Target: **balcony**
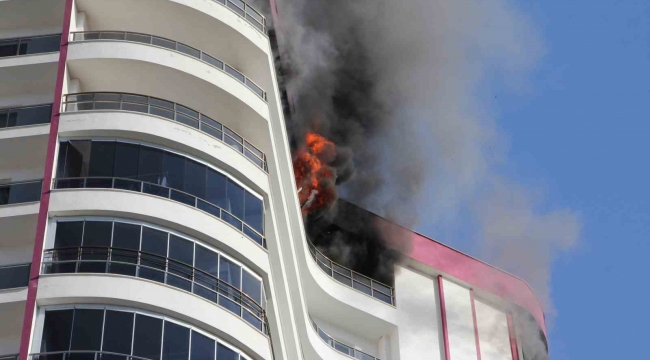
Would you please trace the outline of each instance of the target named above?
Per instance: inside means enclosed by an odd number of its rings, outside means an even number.
[[[268,172],[266,157],[264,153],[247,141],[243,137],[232,130],[202,113],[176,103],[144,95],[106,92],[108,93],[81,93],[64,95],[64,112],[103,111],[125,111],[149,114],[184,124],[200,131],[228,145],[264,171]]]
[[[28,286],[30,273],[31,263],[24,264],[20,264],[4,265],[0,266],[0,290],[15,289],[24,287]]]
[[[42,267],[43,274],[73,273],[110,273],[145,278],[164,283],[195,294],[220,306],[240,317],[255,328],[268,336],[268,324],[264,308],[253,299],[237,288],[207,272],[170,258],[147,252],[122,248],[83,246],[79,247],[56,248],[45,251]]]
[[[227,74],[248,87],[249,89],[263,100],[267,101],[266,92],[251,80],[235,68],[212,56],[207,54],[200,50],[173,40],[157,36],[133,32],[115,31],[91,31],[87,32],[72,32],[72,42],[97,41],[122,41],[146,44],[163,48],[195,58]]]
[[[6,205],[10,205],[40,201],[42,185],[42,180],[34,180],[32,181],[20,182],[0,185],[0,206]]]
[[[314,330],[318,335],[326,344],[334,349],[339,352],[358,360],[379,360],[379,359],[355,348],[347,345],[333,338],[320,328],[310,316],[310,321],[312,326]]]
[[[38,105],[22,107],[17,107],[0,109],[0,130],[9,128],[26,126],[46,124],[50,123],[52,110],[52,104],[47,104],[43,105]]]
[[[50,53],[59,51],[61,38],[61,34],[57,34],[53,35],[35,36],[7,39],[0,39],[0,58],[28,55]]]
[[[339,265],[328,258],[324,255],[309,241],[309,247],[310,253],[313,259],[324,273],[338,282],[352,288],[384,303],[395,306],[395,302],[394,289],[388,285],[384,284]]]

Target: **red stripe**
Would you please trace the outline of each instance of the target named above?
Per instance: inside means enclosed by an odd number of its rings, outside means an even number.
[[[438,276],[439,294],[440,299],[441,315],[443,335],[444,342],[445,356],[445,360],[451,360],[450,351],[448,331],[447,322],[446,307],[444,293],[443,279],[442,276]]]
[[[513,360],[519,360],[518,346],[516,336],[516,334],[514,326],[512,314],[507,314],[507,319],[510,341],[512,357]]]
[[[481,354],[479,336],[478,328],[477,323],[477,319],[475,303],[474,290],[470,289],[471,306],[473,319],[473,323],[475,336],[476,349],[477,353],[477,360],[481,360]]]
[[[30,272],[30,277],[20,344],[19,360],[26,360],[28,356],[35,310],[38,285],[48,214],[50,195],[50,188],[52,181],[55,151],[56,150],[62,91],[65,74],[72,8],[73,0],[66,0],[60,47],[60,51],[50,127],[41,196],[35,241]]]

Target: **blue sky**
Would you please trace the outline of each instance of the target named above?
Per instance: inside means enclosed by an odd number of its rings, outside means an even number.
[[[580,215],[582,229],[578,246],[556,257],[552,265],[551,295],[557,314],[549,330],[550,356],[552,360],[637,359],[650,359],[646,345],[650,338],[650,289],[650,237],[650,0],[518,0],[518,6],[533,20],[543,39],[546,53],[529,78],[524,91],[514,91],[498,81],[491,81],[481,89],[481,96],[490,99],[499,132],[507,138],[508,160],[499,170],[518,183],[535,186],[542,183],[548,206],[570,208]],[[467,242],[441,240],[471,253],[475,252]]]

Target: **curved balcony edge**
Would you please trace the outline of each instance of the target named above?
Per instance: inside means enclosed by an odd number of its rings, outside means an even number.
[[[318,326],[314,320],[310,316],[309,319],[313,329],[323,342],[333,349],[346,356],[353,359],[362,360],[380,360],[379,358],[375,357],[353,347],[345,344],[340,341],[335,339],[328,334]]]
[[[40,275],[37,303],[39,307],[87,304],[100,304],[139,309],[171,317],[206,330],[248,353],[263,359],[272,359],[270,340],[271,339],[229,311],[207,300],[193,294],[182,291],[168,285],[145,279],[119,275],[91,274],[56,274]]]

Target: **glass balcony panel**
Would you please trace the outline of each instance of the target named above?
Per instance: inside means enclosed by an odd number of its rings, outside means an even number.
[[[254,327],[261,331],[262,331],[262,324],[263,324],[261,320],[255,316],[250,312],[248,310],[244,309],[243,314],[242,314],[245,321],[246,321]]]
[[[224,134],[220,131],[210,126],[206,125],[202,125],[201,128],[202,131],[220,140],[222,139],[223,135]]]
[[[348,286],[352,287],[352,280],[349,278],[336,272],[333,272],[333,278],[338,281]]]
[[[261,24],[264,22],[264,19],[261,14],[260,14],[255,10],[249,6],[247,6],[246,9],[246,14],[251,17],[255,20]]]
[[[126,33],[124,32],[100,32],[99,37],[99,39],[104,40],[125,40]]]
[[[241,306],[239,305],[235,302],[229,299],[222,295],[219,296],[218,304],[224,307],[225,308],[238,316],[240,316],[241,312]]]
[[[318,334],[328,345],[333,346],[333,339],[328,335],[320,329],[318,329]]]
[[[361,283],[369,287],[371,286],[371,279],[357,273],[353,273],[353,279],[357,282]]]
[[[227,128],[223,128],[227,131],[224,137],[224,142],[241,153],[243,152],[243,145],[236,140],[230,136],[229,137]]]
[[[149,183],[143,183],[143,188],[142,192],[145,193],[149,194],[166,198],[170,198],[170,189],[164,187]]]
[[[201,116],[201,120],[202,122],[211,126],[218,130],[222,130],[222,125],[218,122],[202,114]]]
[[[264,99],[265,98],[263,90],[255,84],[247,79],[246,80],[246,85],[252,90],[259,96]]]
[[[175,120],[174,112],[170,110],[167,110],[162,108],[151,106],[150,109],[150,113],[154,115],[160,116],[171,120]]]
[[[245,76],[235,69],[229,66],[230,65],[225,65],[225,71],[243,83],[245,82]]]
[[[213,302],[217,303],[217,294],[216,292],[202,286],[195,284],[193,288],[193,292],[197,295],[198,295],[204,298]]]
[[[244,234],[253,240],[257,243],[262,246],[264,246],[264,241],[263,237],[253,230],[248,227],[249,226],[244,225],[244,229],[243,230]]]
[[[55,188],[58,189],[83,188],[85,185],[85,180],[83,179],[57,179],[55,183]]]
[[[157,37],[153,36],[152,39],[152,44],[158,46],[159,46],[173,50],[176,50],[176,42],[162,38]]]
[[[201,59],[211,65],[223,70],[224,66],[224,63],[221,61],[211,56],[204,53],[203,53],[201,57]]]
[[[171,199],[191,206],[194,207],[196,202],[196,198],[195,197],[185,193],[174,190],[171,190]]]
[[[376,360],[376,358],[374,357],[359,351],[355,351],[355,358],[359,360]]]
[[[25,264],[23,265],[18,265],[0,266],[0,290],[24,287],[28,286],[31,264]]]
[[[321,269],[327,273],[330,277],[332,274],[332,270],[324,263],[320,261],[317,261],[317,263]]]
[[[96,101],[100,101],[119,102],[121,99],[121,94],[117,93],[95,93],[94,96],[94,100]]]
[[[87,178],[86,183],[86,188],[112,188],[113,186],[113,182],[112,178]]]
[[[199,114],[198,112],[183,106],[177,104],[176,109],[177,112],[185,115],[192,118],[197,119],[199,118]]]
[[[353,284],[353,288],[365,293],[366,294],[372,296],[372,291],[370,287],[354,281]]]
[[[94,104],[95,110],[120,110],[120,102],[112,102],[100,101],[96,101]]]
[[[153,38],[149,35],[131,33],[127,33],[126,36],[126,41],[130,41],[148,44],[150,44]]]
[[[146,96],[137,95],[129,94],[123,94],[122,97],[122,101],[126,102],[135,103],[148,104],[150,99]]]
[[[199,209],[204,211],[219,218],[221,217],[221,213],[220,208],[200,199],[199,199],[197,203],[197,206]]]
[[[264,25],[256,20],[253,16],[247,13],[246,15],[246,19],[250,21],[249,22],[259,30],[259,31],[264,32]]]
[[[351,356],[354,354],[354,350],[352,348],[337,341],[334,341],[334,348],[338,351]]]
[[[242,225],[243,223],[238,219],[232,215],[222,210],[221,214],[221,218],[228,223],[238,229],[242,229]]]
[[[197,129],[199,128],[199,122],[197,119],[184,115],[180,113],[176,113],[176,121]]]
[[[171,110],[174,110],[174,103],[172,102],[156,98],[150,98],[149,102],[150,102],[152,106],[154,106],[164,108]]]
[[[352,275],[350,270],[346,268],[339,266],[338,264],[332,263],[333,269],[338,273],[347,277],[351,277]]]
[[[137,112],[144,113],[148,113],[149,111],[148,105],[144,104],[130,103],[123,102],[120,110]]]
[[[377,282],[373,282],[372,285],[373,289],[378,290],[386,294],[391,295],[392,295],[392,289]]]
[[[255,163],[258,167],[263,168],[264,166],[264,161],[258,157],[253,154],[247,147],[244,151],[245,156],[250,160]]]
[[[198,59],[202,58],[201,57],[201,53],[200,51],[196,49],[183,44],[178,43],[177,48],[178,51]]]
[[[98,40],[100,37],[100,32],[87,32],[83,33],[79,33],[75,34],[74,41],[81,40]],[[76,37],[79,36],[79,38]]]
[[[114,189],[118,189],[141,192],[142,190],[142,182],[133,180],[123,179],[116,178],[114,182]]]
[[[376,291],[373,292],[373,297],[382,301],[388,304],[392,304],[392,300],[391,297],[380,292]]]
[[[243,17],[245,16],[243,2],[242,2],[238,0],[227,0],[227,5],[228,7],[239,15]],[[243,4],[240,6],[237,4]]]

